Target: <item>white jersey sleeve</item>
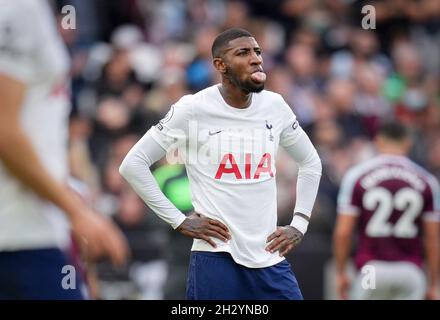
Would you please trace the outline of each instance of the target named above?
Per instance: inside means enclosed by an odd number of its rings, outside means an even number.
[[[338,214],[357,216],[361,210],[361,204],[359,201],[360,197],[354,195],[359,193],[359,188],[357,185],[358,180],[363,172],[358,168],[362,168],[359,166],[357,166],[352,168],[346,173],[341,182],[339,191],[337,199],[337,210]]]
[[[41,39],[38,20],[33,23],[33,14],[12,1],[0,1],[1,8],[0,13],[0,72],[25,83],[29,82],[32,78],[35,68],[33,64],[35,61],[35,55],[38,44],[36,40]],[[33,29],[33,33],[28,31]]]
[[[307,230],[308,224],[316,198],[320,182],[322,167],[321,162],[316,150],[307,135],[300,126],[294,130],[298,131],[296,139],[295,137],[296,142],[290,145],[284,147],[287,152],[297,163],[299,167],[296,190],[297,197],[294,212],[296,213],[300,213],[308,217],[307,220],[299,215],[294,215],[291,224],[293,226],[304,234]]]
[[[186,216],[177,209],[165,196],[160,189],[156,181],[149,168],[152,164],[162,158],[165,154],[165,150],[152,138],[151,134],[147,132],[136,144],[129,152],[123,161],[119,170],[121,174],[133,188],[136,192],[151,209],[162,219],[169,224],[175,229],[185,220]]]
[[[280,142],[279,142],[281,146],[286,147],[295,144],[300,137],[302,133],[299,129],[299,124],[297,119],[295,115],[289,106],[280,95],[281,105],[283,109],[283,115],[284,123],[282,131],[280,137]]]
[[[157,125],[153,126],[135,146],[130,151],[122,163],[120,168],[120,172],[146,204],[162,219],[169,224],[175,229],[185,220],[186,216],[175,207],[163,194],[149,168],[153,163],[165,156],[166,152],[171,151],[179,147],[187,141],[188,137],[188,124],[192,114],[191,96],[187,95],[182,97],[178,102],[173,105],[165,116]]]
[[[148,132],[155,141],[163,148],[167,151],[170,151],[175,149],[187,141],[188,137],[190,119],[192,119],[192,110],[193,106],[191,103],[191,95],[187,95],[182,97],[179,101],[172,105],[165,117],[156,125],[151,128]]]
[[[304,234],[308,226],[308,220],[311,215],[318,191],[322,168],[321,162],[316,150],[309,138],[300,126],[296,117],[286,102],[282,99],[282,105],[285,113],[284,120],[284,126],[280,138],[280,144],[297,163],[299,167],[297,182],[297,197],[294,212],[306,216],[294,215],[291,224],[293,226]]]

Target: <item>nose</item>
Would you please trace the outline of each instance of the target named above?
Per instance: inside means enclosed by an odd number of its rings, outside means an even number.
[[[250,60],[250,64],[253,65],[261,65],[263,61],[261,54],[256,53],[255,51],[251,53]]]

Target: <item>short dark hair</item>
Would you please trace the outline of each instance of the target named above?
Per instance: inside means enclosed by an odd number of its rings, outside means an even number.
[[[410,137],[410,131],[408,127],[396,121],[389,121],[382,124],[381,125],[377,134],[394,141],[401,141],[409,137]]]
[[[215,58],[220,57],[220,53],[222,48],[226,46],[229,42],[229,41],[242,37],[254,37],[251,33],[244,29],[238,28],[231,28],[224,31],[218,35],[214,41],[211,49],[213,58]]]

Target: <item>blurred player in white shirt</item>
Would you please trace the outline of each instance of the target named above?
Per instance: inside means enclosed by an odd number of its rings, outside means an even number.
[[[0,299],[83,299],[80,291],[62,287],[63,267],[70,262],[62,252],[69,244],[70,229],[65,217],[69,220],[75,238],[83,245],[87,245],[86,251],[92,256],[110,255],[115,263],[122,263],[126,255],[126,245],[119,231],[107,220],[91,211],[67,186],[68,170],[67,151],[69,103],[68,86],[69,59],[61,39],[57,32],[55,21],[48,3],[43,0],[0,0],[0,231]],[[59,207],[65,214],[53,209],[54,205]]]
[[[221,33],[214,42],[212,49],[214,67],[222,74],[222,83],[205,89],[193,95],[184,96],[172,106],[166,117],[157,125],[151,128],[129,153],[121,165],[120,172],[150,207],[176,230],[194,239],[192,250],[187,288],[187,299],[303,299],[294,275],[284,256],[298,244],[306,231],[316,196],[321,173],[321,162],[310,140],[299,125],[293,112],[280,95],[263,89],[266,76],[263,72],[261,50],[253,36],[245,30],[234,28]],[[195,212],[188,218],[166,199],[152,177],[149,166],[177,147],[180,142],[179,153],[184,158],[191,188],[193,204]],[[277,228],[276,170],[275,163],[278,145],[283,146],[299,165],[296,206],[291,225]]]

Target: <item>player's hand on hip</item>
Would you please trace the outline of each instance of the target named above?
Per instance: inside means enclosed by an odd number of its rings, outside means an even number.
[[[210,244],[215,248],[216,246],[215,242],[210,237],[214,237],[226,242],[232,238],[226,225],[219,221],[203,216],[196,212],[194,212],[186,218],[182,224],[175,229],[184,235],[189,237],[201,239],[206,241]]]
[[[291,226],[285,226],[281,227],[277,227],[277,230],[268,237],[266,242],[269,243],[266,248],[266,251],[273,253],[279,251],[279,256],[284,256],[297,246],[301,241],[304,235],[300,231],[295,228]]]
[[[348,298],[348,292],[350,288],[351,284],[351,283],[350,279],[346,273],[338,273],[336,277],[336,287],[337,293],[340,299],[345,300],[349,299]]]
[[[129,251],[127,243],[125,238],[119,230],[108,218],[85,207],[81,207],[71,219],[72,231],[81,248],[83,253],[91,260],[97,259],[103,256],[108,256],[115,265],[122,265],[127,259]]]

